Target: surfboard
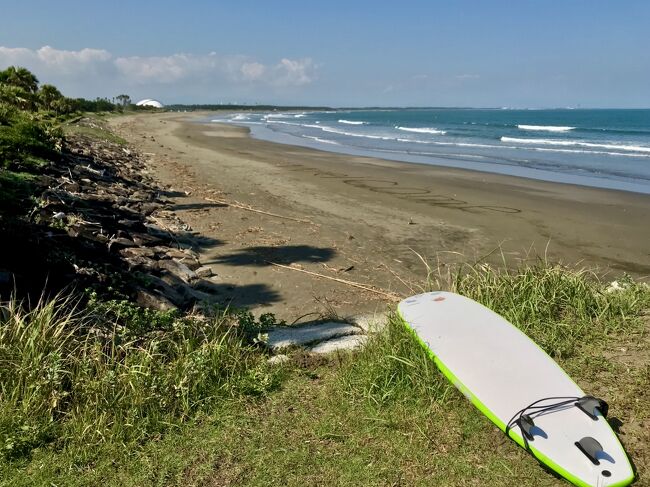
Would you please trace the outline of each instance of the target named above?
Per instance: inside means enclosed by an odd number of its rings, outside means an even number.
[[[607,404],[602,400],[586,395],[557,363],[520,330],[496,313],[469,298],[449,292],[430,292],[407,298],[398,304],[398,314],[445,376],[488,418],[518,444],[528,450],[537,460],[574,484],[585,487],[618,487],[630,484],[635,478],[632,466],[618,438],[606,420]]]

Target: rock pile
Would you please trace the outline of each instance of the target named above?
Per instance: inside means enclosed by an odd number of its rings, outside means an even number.
[[[197,235],[173,213],[171,198],[180,194],[160,187],[147,175],[143,160],[137,153],[117,143],[78,135],[67,136],[61,160],[51,162],[43,169],[38,181],[36,205],[22,225],[15,225],[11,251],[0,264],[4,280],[13,285],[39,283],[46,279],[51,288],[72,286],[78,289],[92,288],[102,292],[108,291],[135,300],[141,305],[159,309],[180,308],[187,309],[197,302],[211,300],[210,290],[216,287],[218,280],[209,267],[202,265],[195,250],[212,242]]]

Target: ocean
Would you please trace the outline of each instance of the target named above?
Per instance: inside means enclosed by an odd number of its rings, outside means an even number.
[[[246,112],[212,116],[210,121],[249,126],[253,137],[282,143],[305,146],[328,151],[418,163],[461,168],[552,181],[650,194],[650,109],[442,109],[378,109],[289,112]]]

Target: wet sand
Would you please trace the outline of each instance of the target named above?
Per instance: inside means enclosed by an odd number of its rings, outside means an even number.
[[[540,258],[593,268],[611,280],[626,272],[641,278],[650,274],[650,196],[476,172],[331,153],[252,139],[245,128],[195,122],[201,116],[164,113],[119,117],[111,122],[118,132],[148,156],[148,168],[163,184],[167,184],[177,204],[174,210],[198,232],[219,241],[218,245],[202,249],[203,257],[224,281],[232,283],[232,294],[223,297],[232,303],[275,312],[289,322],[306,313],[347,314],[386,307],[387,296],[306,274],[302,270],[369,285],[402,295],[417,291],[428,273],[418,254],[444,272],[448,263],[481,261],[514,263],[519,259]],[[252,207],[264,213],[224,205],[224,202]],[[270,262],[291,266],[294,270],[273,266]]]

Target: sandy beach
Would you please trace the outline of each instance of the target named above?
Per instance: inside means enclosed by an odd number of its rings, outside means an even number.
[[[290,322],[318,313],[343,315],[385,309],[386,303],[419,290],[428,273],[419,255],[443,273],[450,263],[486,261],[496,263],[539,258],[592,268],[610,280],[627,273],[639,278],[650,275],[650,195],[567,185],[471,171],[345,155],[251,139],[246,128],[217,124],[196,123],[203,115],[165,113],[124,116],[110,121],[116,131],[147,156],[149,171],[168,188],[175,203],[174,211],[199,234],[218,241],[202,249],[202,260],[210,264],[229,289],[222,299],[263,312],[269,311]],[[342,280],[372,288],[365,290]]]

